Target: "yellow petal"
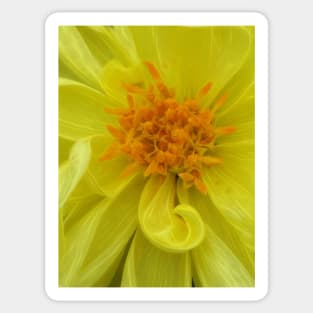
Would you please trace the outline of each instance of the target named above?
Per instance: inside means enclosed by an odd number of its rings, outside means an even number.
[[[64,72],[68,71],[72,72],[75,77],[80,81],[89,85],[95,88],[99,88],[99,75],[101,71],[101,66],[90,50],[84,39],[79,31],[77,27],[69,26],[60,26],[59,29],[59,51],[60,67],[60,72]]]
[[[133,38],[136,48],[138,54],[141,60],[144,60],[152,62],[154,64],[158,64],[158,53],[156,45],[155,36],[155,31],[153,26],[130,26],[129,29],[133,36]]]
[[[101,54],[110,54],[112,58],[119,59],[122,63],[126,65],[130,65],[134,63],[138,63],[138,59],[137,52],[133,39],[132,35],[128,27],[122,26],[94,26],[90,27],[80,27],[78,28],[82,34],[86,42],[90,48],[94,52],[96,49],[96,56],[99,61],[102,57],[97,55]]]
[[[250,287],[254,286],[254,279],[248,272],[240,261],[223,241],[208,227],[206,227],[207,233],[205,239],[201,245],[192,250],[192,259],[193,267],[195,270],[195,282],[197,286],[206,287]]]
[[[76,223],[69,228],[65,228],[65,242],[66,250],[60,268],[60,285],[64,287],[69,286],[75,287],[90,286],[108,286],[110,283],[120,262],[123,252],[137,225],[137,211],[139,199],[142,189],[143,184],[141,178],[137,176],[115,197],[109,200],[105,199],[93,207],[86,206],[87,213],[77,220]]]
[[[254,118],[254,98],[255,62],[254,35],[253,29],[249,29],[251,41],[249,52],[241,67],[233,77],[228,82],[221,91],[221,94],[226,94],[227,98],[226,102],[218,111],[216,115],[216,119],[218,123],[225,123],[223,124],[233,123],[237,124],[253,120]]]
[[[126,260],[129,250],[132,240],[131,238],[125,249],[122,257],[120,261],[117,269],[110,283],[109,287],[121,287],[122,281],[122,277]]]
[[[101,77],[101,85],[104,92],[117,105],[127,106],[127,93],[125,88],[125,84],[140,85],[144,85],[144,78],[143,63],[138,63],[134,65],[126,67],[118,60],[114,59],[106,64],[103,70]]]
[[[249,28],[234,26],[223,27],[218,26],[214,27],[158,27],[154,28],[155,43],[159,58],[162,71],[170,86],[175,86],[178,98],[194,97],[205,84],[209,82],[213,83],[212,88],[206,98],[206,102],[209,106],[220,91],[240,68],[249,54],[249,50],[251,47],[251,32]]]
[[[109,100],[101,93],[85,85],[66,79],[60,79],[59,92],[59,135],[64,138],[70,140],[76,140],[87,136],[99,134],[107,134],[107,131],[105,127],[107,123],[115,123],[114,117],[104,111],[104,108],[111,106]]]
[[[136,234],[132,242],[125,265],[122,280],[122,287],[191,287],[192,278],[191,273],[190,256],[188,252],[176,254],[165,252],[157,248],[146,240],[140,230],[137,230]]]
[[[92,193],[84,181],[84,177],[73,191],[70,196],[67,200],[62,208],[63,214],[63,222],[64,228],[68,230],[70,228],[81,218],[88,213],[90,207],[94,207],[100,200],[105,200],[102,196]],[[82,190],[84,195],[78,196]],[[83,190],[83,187],[87,187],[86,190]]]
[[[208,168],[203,171],[204,175],[204,179],[207,185],[209,194],[212,200],[227,220],[241,233],[243,240],[252,251],[254,250],[254,146],[254,88],[252,83],[245,92],[237,94],[238,98],[231,108],[226,110],[221,114],[220,119],[226,123],[235,122],[236,132],[218,140],[215,151],[217,156],[223,160],[223,163],[217,167]]]
[[[59,261],[59,267],[63,259],[65,250],[65,246],[64,231],[64,223],[63,216],[64,216],[62,208],[59,208],[58,223],[58,243]]]
[[[102,71],[103,66],[111,59],[119,59],[124,65],[138,63],[136,49],[134,45],[132,37],[127,27],[81,26],[76,27],[63,27],[60,31],[60,54],[59,71],[60,77],[65,77],[85,83],[99,90],[99,75]],[[82,49],[77,52],[76,49]]]
[[[252,249],[254,249],[254,189],[253,174],[244,179],[240,175],[241,171],[237,167],[229,168],[227,166],[212,167],[203,171],[204,175],[204,180],[208,188],[208,192],[213,202],[227,220],[240,234],[243,238],[244,242]]]
[[[126,177],[121,176],[123,172],[130,163],[126,157],[122,156],[118,156],[110,160],[106,160],[100,159],[111,145],[113,140],[103,136],[95,136],[91,138],[91,160],[88,169],[86,178],[90,186],[94,191],[96,193],[109,197],[114,197],[132,178],[136,173],[135,173]]]
[[[253,121],[254,121],[254,114],[255,110],[254,101],[255,100],[254,93],[254,78],[252,77],[248,85],[242,84],[241,86],[240,84],[241,92],[229,89],[235,86],[236,83],[229,85],[232,87],[226,88],[226,92],[232,96],[225,101],[227,101],[222,108],[224,109],[217,112],[216,117],[216,121],[217,125],[230,125],[240,128],[240,125]]]
[[[71,148],[74,142],[61,137],[59,137],[59,165],[60,165],[65,161],[68,159]]]
[[[59,170],[59,207],[63,207],[64,204],[71,193],[79,182],[82,177],[87,169],[90,159],[90,154],[91,152],[89,139],[84,139],[75,143],[72,148],[68,161],[62,164]]]
[[[244,143],[249,142],[254,142],[254,128],[255,110],[254,83],[252,78],[248,86],[242,86],[242,92],[235,94],[238,97],[232,97],[232,100],[228,101],[224,106],[225,110],[217,114],[216,124],[221,126],[226,125],[230,125],[235,128],[235,132],[226,136],[222,136],[218,138],[218,146],[225,145],[223,144],[229,145],[233,144],[237,145],[242,142]]]
[[[182,204],[175,206],[175,200],[176,188],[174,175],[169,174],[165,179],[156,175],[150,178],[145,187],[140,200],[139,209],[139,220],[141,228],[148,240],[157,247],[168,252],[185,252],[195,247],[200,244],[204,237],[204,225],[198,212],[190,205]]]
[[[88,48],[90,52],[97,61],[101,67],[112,58],[115,57],[110,47],[110,45],[104,34],[106,33],[110,33],[109,27],[97,26],[77,26],[76,28],[81,36],[85,44]]]
[[[180,179],[177,186],[177,194],[179,202],[188,204],[194,207],[200,214],[204,222],[224,243],[240,261],[245,267],[252,277],[254,275],[254,246],[252,250],[243,239],[240,232],[239,232],[229,223],[212,202],[208,196],[200,193],[193,187],[187,190]]]
[[[238,182],[242,186],[253,196],[254,194],[254,142],[249,140],[219,145],[216,148],[216,154],[224,161],[220,168],[224,175]]]

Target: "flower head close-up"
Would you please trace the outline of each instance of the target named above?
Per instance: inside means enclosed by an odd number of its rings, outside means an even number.
[[[255,287],[254,153],[254,59],[254,27],[230,26],[128,26],[60,26],[59,31],[59,287]]]

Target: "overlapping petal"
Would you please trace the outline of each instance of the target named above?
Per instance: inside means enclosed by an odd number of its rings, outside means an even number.
[[[131,245],[124,268],[122,279],[122,287],[191,287],[192,278],[191,271],[190,256],[188,252],[182,253],[169,253],[161,250],[145,239],[145,237],[139,229],[136,233]]]
[[[204,171],[204,179],[209,191],[209,194],[212,200],[226,219],[245,237],[245,241],[248,242],[251,247],[254,245],[254,193],[251,187],[248,188],[245,184],[246,181],[239,176],[241,172],[239,168],[231,172],[228,168],[221,168],[211,168],[208,170]],[[250,173],[248,173],[251,177]]]
[[[104,135],[108,134],[105,126],[109,123],[115,123],[114,119],[111,115],[103,113],[105,108],[111,107],[111,101],[103,94],[96,90],[83,84],[70,80],[61,78],[59,85],[59,136],[71,140],[77,140],[84,137],[100,134]]]
[[[225,27],[155,27],[153,34],[155,38],[155,48],[158,54],[159,65],[169,85],[175,86],[177,92],[177,96],[181,99],[195,96],[201,87],[208,82],[213,82],[212,89],[206,98],[206,103],[210,104],[235,73],[240,69],[249,53],[251,46],[251,32],[249,28],[239,27],[233,27],[230,29]]]
[[[137,176],[117,195],[112,199],[105,199],[93,206],[85,205],[86,212],[83,216],[71,226],[65,229],[65,252],[60,267],[60,286],[107,286],[110,282],[114,274],[124,250],[127,244],[135,230],[137,222],[137,209],[142,186],[142,178]]]
[[[107,150],[112,144],[112,139],[104,136],[94,136],[90,139],[91,153],[91,158],[87,172],[86,179],[90,187],[96,193],[111,198],[118,194],[120,190],[124,188],[133,177],[137,173],[133,173],[133,174],[126,177],[122,175],[125,168],[129,165],[129,161],[125,157],[119,156],[115,158],[108,160],[103,160],[102,157]]]
[[[204,226],[201,218],[198,212],[190,205],[184,204],[177,205],[175,202],[176,184],[174,175],[169,174],[164,181],[163,177],[156,176],[152,176],[147,183],[141,197],[139,207],[139,220],[141,228],[146,237],[156,246],[161,249],[170,252],[185,252],[195,247],[200,244],[204,237]]]
[[[178,198],[181,203],[186,203],[194,207],[200,214],[203,221],[223,242],[227,246],[246,269],[253,278],[254,276],[254,253],[250,249],[239,231],[232,226],[222,214],[207,195],[201,194],[194,188],[191,188],[187,190],[183,187],[183,184],[180,180],[177,185],[177,194]]]
[[[103,69],[100,82],[104,93],[110,97],[116,106],[120,106],[125,107],[127,104],[127,93],[125,87],[126,84],[129,84],[141,86],[143,85],[145,81],[144,76],[143,63],[137,63],[130,66],[126,66],[122,64],[119,60],[114,59],[106,64]]]
[[[129,27],[129,29],[132,34],[133,38],[136,48],[139,59],[144,60],[150,61],[154,64],[158,64],[158,53],[156,44],[155,27],[151,26],[144,26],[146,27],[138,26],[131,26],[133,27]]]
[[[102,66],[110,59],[117,59],[121,61],[124,65],[130,65],[139,61],[136,46],[133,39],[130,29],[128,27],[118,26],[111,27],[99,26],[89,26],[87,27],[78,27],[79,32],[80,32],[89,48],[92,52],[98,61]]]
[[[73,26],[65,26],[59,28],[59,49],[60,71],[61,73],[70,77],[76,77],[79,81],[87,84],[93,87],[97,88],[99,85],[99,75],[101,71],[101,65],[92,53],[89,48],[81,34],[77,28]]]
[[[207,233],[204,242],[196,248],[192,250],[192,260],[195,272],[195,281],[197,286],[210,287],[251,287],[255,284],[253,278],[240,261],[228,246],[208,227],[206,229]]]
[[[71,148],[74,142],[61,137],[59,137],[58,150],[59,148],[59,157],[58,155],[59,161],[59,166],[65,161],[68,159]]]
[[[63,163],[59,170],[59,206],[61,209],[71,193],[77,185],[82,177],[86,171],[91,157],[91,152],[89,139],[87,138],[76,142],[71,150],[69,158],[67,162]]]

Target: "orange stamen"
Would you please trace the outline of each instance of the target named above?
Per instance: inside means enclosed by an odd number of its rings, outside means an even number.
[[[125,84],[123,84],[124,89],[125,89],[130,93],[144,94],[146,93],[145,89],[142,88],[135,85]]]
[[[207,83],[204,87],[200,89],[200,91],[198,95],[198,98],[201,98],[205,96],[209,91],[212,87],[212,83],[210,82],[208,83]]]
[[[202,156],[201,159],[202,163],[208,166],[215,165],[223,163],[223,162],[220,158],[209,156]]]
[[[160,74],[159,73],[152,63],[145,61],[147,62],[144,62],[145,65],[149,71],[154,80],[159,81],[161,80]]]
[[[150,73],[152,77],[156,82],[156,85],[161,94],[166,98],[170,96],[170,93],[168,89],[164,83],[162,82],[161,77],[159,73],[152,63],[148,62],[144,62],[145,65]]]
[[[207,192],[207,188],[206,184],[201,180],[202,179],[196,178],[194,182],[194,183],[196,187],[200,192],[205,193]]]
[[[112,136],[116,138],[121,142],[123,142],[125,138],[125,133],[117,128],[112,126],[113,125],[107,125],[108,132],[109,131],[112,135]]]
[[[125,178],[132,174],[139,166],[138,163],[134,162],[130,164],[122,171],[122,172],[120,176],[121,178]]]
[[[211,111],[213,114],[219,109],[220,109],[225,102],[227,98],[227,96],[228,95],[224,94],[218,98],[216,102]]]
[[[115,144],[113,144],[113,145],[109,147],[106,151],[100,158],[100,160],[109,160],[115,157],[120,153],[119,148],[119,146]]]
[[[217,128],[215,130],[215,134],[218,136],[231,134],[235,132],[236,130],[236,128],[234,127],[229,126],[225,127]]]

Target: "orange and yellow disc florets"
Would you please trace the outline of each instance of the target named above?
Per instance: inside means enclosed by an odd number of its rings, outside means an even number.
[[[105,160],[110,159],[121,153],[127,155],[132,162],[124,171],[122,175],[127,175],[138,168],[142,168],[146,177],[154,174],[167,175],[168,172],[176,173],[184,182],[187,187],[194,185],[200,191],[204,193],[208,190],[201,177],[201,167],[206,166],[212,166],[223,162],[220,158],[213,156],[212,152],[214,148],[216,137],[234,132],[234,127],[215,127],[214,114],[225,101],[225,96],[220,97],[211,109],[203,109],[199,106],[199,102],[207,93],[213,84],[209,83],[202,88],[195,99],[187,99],[180,104],[176,99],[174,93],[163,83],[157,69],[150,63],[144,62],[154,81],[150,87],[146,89],[133,85],[123,85],[127,93],[128,107],[124,109],[106,109],[107,112],[118,115],[119,128],[108,124],[107,128],[117,141],[106,151],[102,158]]]

